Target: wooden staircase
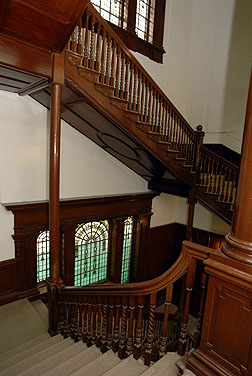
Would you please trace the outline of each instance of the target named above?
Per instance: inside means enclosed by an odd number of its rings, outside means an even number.
[[[159,189],[158,181],[167,185],[176,183],[183,186],[186,193],[190,188],[194,190],[195,197],[201,201],[230,224],[232,218],[239,170],[238,166],[219,156],[203,146],[204,133],[200,125],[195,132],[179,112],[118,37],[109,25],[100,15],[93,6],[89,3],[69,41],[65,61],[65,83],[62,96],[62,118],[78,130],[150,182],[150,186]],[[49,108],[50,104],[50,88],[33,93],[32,97]]]

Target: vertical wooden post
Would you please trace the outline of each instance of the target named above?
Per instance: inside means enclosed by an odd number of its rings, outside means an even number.
[[[50,335],[54,335],[57,333],[58,311],[56,283],[60,282],[59,263],[59,245],[60,241],[59,232],[59,187],[60,165],[60,138],[61,116],[61,102],[62,86],[64,83],[64,72],[65,52],[61,54],[55,54],[53,61],[53,81],[51,85],[51,107],[50,140],[50,170],[49,207],[49,219],[50,241],[50,279],[48,279],[49,307],[49,331]]]
[[[190,241],[192,241],[192,233],[194,216],[194,212],[195,208],[196,200],[194,192],[194,189],[190,189],[189,194],[188,200],[189,208],[188,215],[187,232],[186,239]]]
[[[196,142],[194,156],[194,169],[195,173],[194,180],[194,184],[196,184],[198,182],[199,176],[200,156],[200,147],[202,146],[205,133],[201,130],[203,129],[202,125],[198,125],[197,127],[196,136]]]

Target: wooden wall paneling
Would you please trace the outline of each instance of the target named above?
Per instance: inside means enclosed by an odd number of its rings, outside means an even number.
[[[74,279],[75,257],[75,233],[76,225],[69,224],[65,224],[62,226],[62,250],[61,254],[63,257],[63,264],[61,268],[61,276],[63,280],[66,285],[73,286],[74,284]]]
[[[5,304],[17,299],[18,295],[17,290],[16,267],[16,259],[8,259],[10,260],[1,261],[0,264],[0,305]]]
[[[146,251],[148,246],[147,243],[147,237],[148,231],[150,227],[150,218],[152,214],[153,213],[147,213],[147,214],[140,216],[140,237],[139,246],[138,261],[136,277],[136,282],[144,281],[145,279],[145,267]]]
[[[112,276],[112,281],[115,283],[119,283],[121,282],[121,278],[122,258],[123,245],[124,235],[124,222],[125,218],[121,218],[116,220],[116,232],[115,241],[116,241],[114,257],[114,273]]]

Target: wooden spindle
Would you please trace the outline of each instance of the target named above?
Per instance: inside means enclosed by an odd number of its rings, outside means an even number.
[[[82,305],[83,301],[82,296],[80,296],[79,299],[79,327],[78,336],[78,340],[81,340],[82,338],[83,322],[83,303]]]
[[[118,44],[117,46],[117,54],[116,58],[117,58],[116,66],[116,70],[115,87],[115,95],[118,99],[119,96],[119,92],[120,78],[120,60],[121,52],[121,48]]]
[[[143,74],[144,80],[144,84],[143,82],[144,88],[144,107],[143,114],[144,112],[143,121],[147,123],[148,121],[148,111],[147,107],[148,101],[148,93],[149,95],[148,87],[148,83],[147,79]]]
[[[93,297],[92,298],[93,313],[92,322],[92,344],[96,343],[96,338],[97,332],[96,334],[97,324],[97,297],[95,296]]]
[[[98,310],[97,327],[96,345],[98,347],[102,346],[101,345],[101,338],[102,320],[102,297],[100,296],[99,295],[97,300],[98,302]]]
[[[83,342],[87,342],[87,308],[88,310],[87,296],[84,296],[83,303],[83,329],[82,338]]]
[[[120,83],[120,94],[119,96],[122,100],[124,97],[124,87],[125,83],[124,79],[125,71],[125,53],[122,49],[121,58],[121,70],[120,74],[121,72]]]
[[[102,328],[101,345],[101,350],[103,353],[107,351],[107,330],[108,312],[108,301],[107,297],[104,297],[103,300],[102,321]]]
[[[136,327],[136,335],[135,344],[133,352],[133,355],[135,359],[139,359],[141,354],[142,340],[143,319],[144,297],[143,296],[139,296],[138,299],[138,311]]]
[[[136,101],[137,85],[137,68],[134,64],[133,66],[134,78],[133,87],[132,104],[132,110],[135,111],[136,111]]]
[[[155,132],[155,113],[156,97],[156,90],[153,86],[152,95],[152,100],[151,117],[151,131],[154,132]]]
[[[95,49],[95,33],[94,28],[95,22],[95,18],[93,14],[91,14],[91,27],[90,44],[90,51],[89,64],[89,68],[93,70],[94,68]]]
[[[112,42],[110,34],[109,33],[107,38],[106,55],[106,65],[105,80],[105,84],[108,85],[109,85],[110,81],[111,65],[111,46]]]
[[[185,304],[184,311],[181,323],[181,329],[179,341],[178,346],[178,354],[182,356],[185,352],[186,347],[187,331],[187,326],[189,314],[190,304],[191,294],[194,283],[196,268],[196,260],[192,258],[188,269],[186,280],[186,300]]]
[[[105,69],[105,56],[106,40],[106,32],[103,26],[101,34],[102,36],[102,44],[101,61],[101,67],[100,82],[103,83],[104,83]]]
[[[133,332],[134,320],[135,302],[135,298],[134,296],[130,296],[129,303],[129,311],[130,309],[128,328],[128,335],[126,349],[126,355],[128,356],[132,353],[133,349]]]
[[[74,316],[74,342],[78,342],[79,338],[79,306],[78,301],[75,301],[74,306],[75,313]],[[77,300],[77,298],[74,299]]]
[[[89,295],[88,300],[88,319],[87,336],[87,345],[89,348],[92,344],[92,299]]]
[[[119,334],[120,316],[120,310],[121,306],[120,301],[120,297],[116,297],[115,300],[115,308],[116,306],[115,312],[114,329],[113,335],[112,348],[113,352],[117,352],[118,351],[119,343]]]
[[[71,51],[74,52],[76,51],[76,29],[74,29],[71,36]]]
[[[152,293],[150,296],[150,309],[148,323],[147,338],[147,342],[146,346],[145,355],[144,364],[149,366],[150,365],[151,357],[153,346],[153,335],[154,323],[154,319],[156,303],[156,293]]]
[[[139,114],[141,110],[140,98],[141,90],[141,74],[140,69],[137,69],[137,81],[138,85],[137,87],[136,104],[136,110]]]
[[[85,22],[85,29],[84,46],[84,56],[83,63],[84,67],[88,67],[88,57],[89,59],[88,52],[88,47],[89,31],[88,27],[90,12],[88,8],[86,9]]]
[[[77,50],[78,54],[82,54],[82,17],[81,17],[78,23],[78,39]]]
[[[112,43],[112,49],[111,66],[110,80],[110,84],[113,88],[114,87],[115,79],[115,64],[116,48],[116,44],[113,38]]]
[[[120,359],[123,359],[125,354],[126,337],[127,319],[127,313],[128,297],[124,296],[122,298],[122,307],[121,326],[121,334],[120,338],[119,345],[118,355]]]
[[[197,321],[197,328],[194,334],[194,342],[193,347],[195,348],[199,347],[200,343],[201,333],[203,317],[204,307],[205,300],[206,286],[206,281],[207,277],[205,272],[203,272],[201,282],[201,286],[202,290],[200,304]]]
[[[151,83],[149,83],[148,91],[149,93],[149,99],[147,108],[148,108],[147,117],[147,121],[150,125],[151,123],[152,116],[151,113],[152,104],[153,96],[153,92]]]
[[[160,345],[159,354],[160,356],[164,356],[166,352],[167,339],[168,335],[168,323],[169,311],[169,307],[171,303],[173,287],[173,285],[171,285],[167,287],[166,292],[165,305],[163,322],[161,338]]]
[[[144,102],[145,88],[145,78],[143,73],[141,74],[140,72],[141,90],[141,95],[139,101],[139,112],[141,115],[140,119],[141,119],[142,122],[144,119],[144,106],[145,100]]]
[[[132,105],[132,100],[133,92],[132,94],[133,82],[133,76],[134,74],[133,69],[133,65],[131,60],[130,59],[129,66],[130,73],[129,90],[128,100],[129,102],[129,110],[132,110],[133,106]]]
[[[114,298],[115,297],[111,296],[109,298],[109,308],[108,323],[108,327],[107,344],[107,348],[108,350],[111,349],[112,345],[113,333],[113,322],[114,304]]]
[[[129,81],[129,59],[127,55],[125,57],[125,80],[124,95],[123,99],[128,100],[128,95],[129,89],[128,91]]]
[[[97,71],[99,71],[100,65],[100,52],[101,36],[101,25],[99,21],[97,21],[97,31],[96,48],[95,64],[94,69]]]

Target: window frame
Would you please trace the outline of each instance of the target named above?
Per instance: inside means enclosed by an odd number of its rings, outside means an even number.
[[[136,25],[136,20],[137,0],[128,0],[128,6],[127,27],[123,28],[112,23],[107,21],[113,29],[118,35],[127,47],[133,51],[138,52],[148,57],[152,60],[159,63],[163,63],[163,56],[165,52],[163,45],[164,24],[165,18],[165,14],[166,0],[155,0],[155,12],[154,21],[153,42],[151,43],[144,40],[137,36],[135,29]]]

